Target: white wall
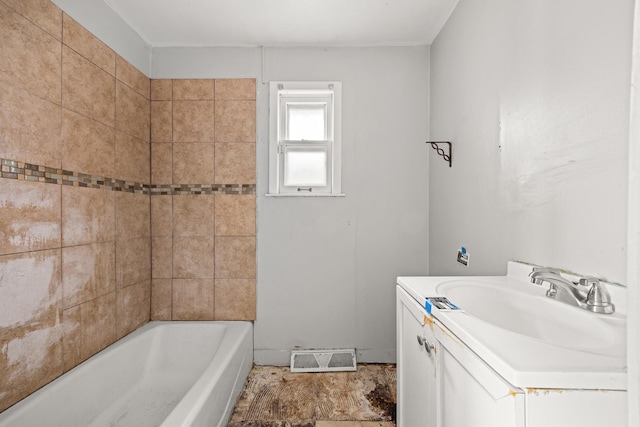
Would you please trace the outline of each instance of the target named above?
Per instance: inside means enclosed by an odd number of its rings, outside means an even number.
[[[259,48],[157,48],[153,50],[152,78],[258,77],[257,173],[258,223],[257,320],[255,324],[255,359],[257,363],[288,365],[291,348],[356,348],[361,362],[389,362],[395,360],[395,319],[394,288],[396,276],[428,273],[428,189],[429,149],[424,143],[428,134],[428,87],[429,47],[360,48],[266,48],[263,55]],[[287,198],[265,197],[268,187],[268,84],[269,80],[339,80],[343,82],[343,191],[347,197],[317,198]]]
[[[457,7],[431,48],[431,138],[451,140],[454,145],[453,168],[449,168],[433,155],[431,159],[430,190],[430,274],[503,274],[508,258],[557,267],[626,284],[626,245],[629,96],[633,0],[593,0],[587,3],[581,0],[460,0]],[[462,245],[471,253],[471,265],[465,268],[455,262],[455,250]]]
[[[629,397],[628,401],[629,415],[628,426],[635,426],[640,425],[640,309],[640,248],[640,143],[640,92],[640,3],[635,3],[632,67],[631,106],[631,116],[629,139],[629,195],[628,246],[628,280],[629,290],[627,336],[629,387],[628,391]]]
[[[187,78],[191,79],[202,78],[260,78],[262,66],[261,61],[261,48],[231,47],[201,47],[197,48],[179,47],[160,47],[152,49],[151,73],[150,78],[157,79]],[[258,84],[257,88],[259,95],[262,88]]]

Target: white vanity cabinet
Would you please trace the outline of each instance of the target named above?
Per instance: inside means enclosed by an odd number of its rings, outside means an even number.
[[[397,336],[397,374],[398,380],[397,425],[401,427],[436,426],[436,357],[437,349],[433,332],[429,327],[425,327],[426,314],[415,301],[410,298],[402,289],[396,287],[397,295],[396,303],[397,327],[399,332]]]
[[[427,314],[425,310],[401,288],[397,287],[397,316],[398,394],[397,427],[479,427],[524,426],[524,393],[506,383],[463,344],[454,337],[435,319]]]
[[[575,357],[561,369],[555,368],[555,363],[565,363],[566,357],[549,358],[551,365],[536,361],[547,354],[536,347],[528,347],[529,342],[508,334],[492,354],[482,346],[501,332],[496,329],[486,329],[488,324],[476,321],[469,313],[457,310],[434,308],[433,315],[427,313],[423,305],[426,297],[435,297],[434,286],[419,286],[423,283],[437,282],[443,278],[432,278],[420,280],[403,278],[404,282],[419,283],[416,287],[398,285],[396,289],[398,402],[397,407],[397,427],[602,427],[622,427],[626,425],[626,392],[623,388],[597,387],[598,382],[604,384],[618,379],[619,369],[601,372],[581,371],[571,364],[583,363]],[[517,371],[501,357],[505,355],[518,354]],[[553,356],[576,355],[563,349],[548,346],[542,348],[558,352]],[[546,373],[553,368],[558,378],[554,384],[554,376]],[[535,346],[544,346],[540,341],[534,341]],[[590,380],[589,387],[579,386]]]

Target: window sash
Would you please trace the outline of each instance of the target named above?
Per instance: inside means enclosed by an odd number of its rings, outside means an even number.
[[[281,90],[279,94],[279,128],[278,135],[279,155],[279,175],[280,191],[284,193],[313,192],[330,193],[332,186],[332,168],[333,108],[333,93],[327,93],[311,94],[307,91],[300,93],[288,91],[283,95]],[[315,107],[322,110],[321,132],[324,139],[292,139],[290,134],[291,126],[291,109],[304,106]],[[310,168],[306,175],[301,168],[300,162],[306,162]],[[323,165],[316,163],[324,153]],[[321,136],[314,133],[309,136]],[[294,163],[294,158],[300,163]]]
[[[270,82],[270,89],[270,135],[269,186],[270,194],[308,195],[321,194],[325,195],[340,194],[341,162],[340,156],[341,88],[340,82]],[[315,111],[316,119],[322,118],[324,123],[320,120],[315,121],[316,129],[312,132],[295,132],[287,121],[292,117],[291,113],[301,112],[304,121],[304,111],[299,111],[308,108]],[[316,159],[310,163],[315,170],[309,169],[311,181],[304,181],[304,174],[299,174],[291,163],[297,158],[304,159]],[[324,158],[321,162],[320,153],[324,153]],[[317,179],[320,174],[323,179]]]
[[[297,192],[326,192],[331,190],[332,172],[332,160],[331,145],[328,143],[311,145],[289,144],[284,144],[281,155],[282,167],[280,171],[281,175],[281,191],[286,193]],[[298,168],[303,162],[307,162],[306,172]],[[294,157],[297,157],[297,161],[292,163],[289,160]]]
[[[330,124],[331,111],[330,106],[327,102],[288,102],[284,103],[282,112],[283,122],[281,139],[305,141],[314,140],[324,140],[329,139],[329,135],[331,131]],[[321,123],[313,122],[318,120],[317,113],[321,113]],[[301,127],[309,128],[310,134],[303,131]],[[307,113],[307,121],[302,117],[305,110]],[[310,113],[315,113],[317,117],[311,117]],[[300,114],[295,118],[293,112]]]

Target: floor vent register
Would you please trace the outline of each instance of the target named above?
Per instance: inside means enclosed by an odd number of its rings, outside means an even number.
[[[334,349],[330,350],[324,349],[322,350],[295,350],[291,352],[291,372],[321,372],[344,371],[356,371],[356,358],[355,349]]]

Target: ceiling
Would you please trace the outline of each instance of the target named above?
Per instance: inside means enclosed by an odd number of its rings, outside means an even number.
[[[386,46],[431,44],[451,13],[458,0],[99,0],[107,4],[149,45],[155,47],[170,46]]]

